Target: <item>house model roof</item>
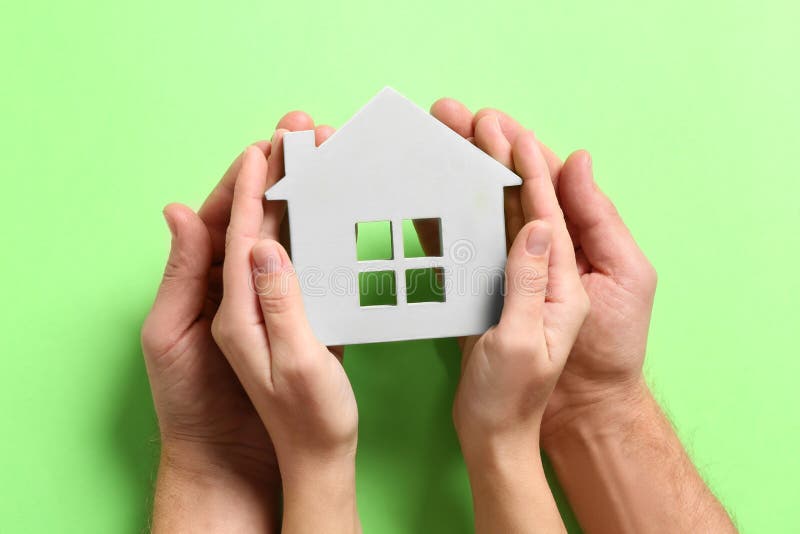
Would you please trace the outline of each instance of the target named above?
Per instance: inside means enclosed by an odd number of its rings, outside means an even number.
[[[265,193],[269,200],[289,199],[297,180],[302,179],[298,174],[308,174],[311,179],[326,175],[324,165],[313,173],[308,167],[315,151],[321,156],[333,152],[339,157],[348,156],[355,165],[364,159],[363,152],[369,152],[372,160],[385,161],[390,159],[387,153],[401,153],[408,157],[423,157],[427,145],[430,149],[439,151],[436,164],[441,164],[439,159],[452,167],[479,170],[481,175],[500,187],[520,185],[521,181],[518,176],[411,101],[390,87],[385,87],[346,123],[317,148],[314,143],[314,131],[287,132],[284,136],[285,176]],[[301,165],[308,165],[302,170]]]

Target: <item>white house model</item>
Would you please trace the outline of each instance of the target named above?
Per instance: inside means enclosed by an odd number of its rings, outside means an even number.
[[[321,342],[333,345],[481,334],[498,320],[503,298],[503,274],[506,258],[503,187],[520,185],[519,177],[393,89],[385,88],[334,134],[317,148],[313,131],[290,132],[284,135],[285,176],[265,193],[268,200],[288,200],[291,257],[302,288],[305,307],[311,327]],[[357,252],[358,228],[367,223],[384,230],[391,245],[381,257],[360,261]],[[404,250],[403,232],[412,227],[408,221],[434,232],[423,258]],[[364,302],[362,285],[378,278],[386,283],[376,289],[386,292],[379,305]],[[440,291],[431,297],[419,299],[414,280],[435,281]]]

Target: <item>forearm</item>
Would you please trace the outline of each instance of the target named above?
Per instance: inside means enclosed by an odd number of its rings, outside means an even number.
[[[543,444],[572,507],[586,533],[687,532],[736,532],[725,510],[707,487],[684,450],[671,425],[642,381],[630,396],[592,406],[572,415],[555,434],[543,436]]]
[[[153,534],[166,533],[173,534],[203,532],[267,533],[278,532],[280,487],[277,481],[269,481],[252,473],[241,473],[215,468],[206,463],[192,469],[182,462],[173,462],[167,452],[162,452],[155,490],[152,523]]]
[[[282,533],[287,534],[312,534],[323,532],[330,534],[356,534],[361,532],[361,526],[357,511],[355,480],[355,458],[332,461],[314,461],[297,463],[282,469],[284,504]]]
[[[498,448],[475,455],[469,453],[465,454],[472,492],[475,518],[475,530],[477,534],[488,534],[498,532],[515,534],[528,533],[561,533],[566,531],[545,476],[538,449],[534,451],[521,449],[509,448]]]

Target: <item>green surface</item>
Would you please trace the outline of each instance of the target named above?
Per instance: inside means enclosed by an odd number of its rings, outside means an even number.
[[[359,272],[358,276],[359,298],[361,306],[374,306],[397,305],[395,271],[391,270],[384,270],[382,271],[373,271]]]
[[[405,280],[408,303],[438,302],[440,303],[445,301],[444,283],[444,269],[440,267],[433,268],[418,268],[405,270]]]
[[[356,255],[358,261],[384,260],[393,258],[393,254],[392,231],[391,222],[387,221],[380,221],[358,222],[355,229],[356,235]]]
[[[0,532],[139,532],[146,521],[158,437],[137,337],[168,250],[168,234],[159,210],[171,200],[197,206],[245,143],[269,136],[282,112],[303,107],[321,121],[339,126],[385,84],[394,87],[425,107],[443,94],[459,97],[474,109],[489,104],[511,111],[562,155],[582,146],[592,150],[598,177],[658,269],[660,278],[646,371],[700,469],[745,532],[798,532],[800,527],[796,506],[800,461],[798,314],[800,245],[798,18],[800,7],[792,1],[534,2],[457,3],[412,1],[398,4],[339,2],[84,2],[6,2],[0,17],[0,175],[2,179],[2,377],[3,436],[0,445]],[[471,530],[469,490],[449,417],[458,372],[457,349],[452,339],[348,348],[346,362],[360,405],[359,503],[366,531],[388,534],[414,532],[458,533]]]

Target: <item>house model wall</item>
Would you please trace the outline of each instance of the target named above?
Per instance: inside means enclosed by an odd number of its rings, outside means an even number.
[[[502,304],[503,273],[506,257],[503,200],[503,187],[521,184],[519,177],[393,89],[385,88],[325,142],[316,148],[314,131],[288,132],[284,137],[285,176],[265,193],[268,200],[287,200],[292,260],[300,281],[308,320],[320,341],[332,345],[481,334],[498,320]],[[403,220],[438,219],[440,244],[427,251],[437,255],[410,258],[403,245]],[[383,259],[358,261],[355,233],[359,223],[385,221],[382,227],[391,233],[392,250]],[[388,305],[362,305],[360,284],[370,280],[368,272],[381,272],[381,280],[395,280],[382,290],[395,289]],[[414,274],[424,273],[432,269],[444,292],[431,302],[408,302]],[[431,276],[415,277],[429,284]]]

